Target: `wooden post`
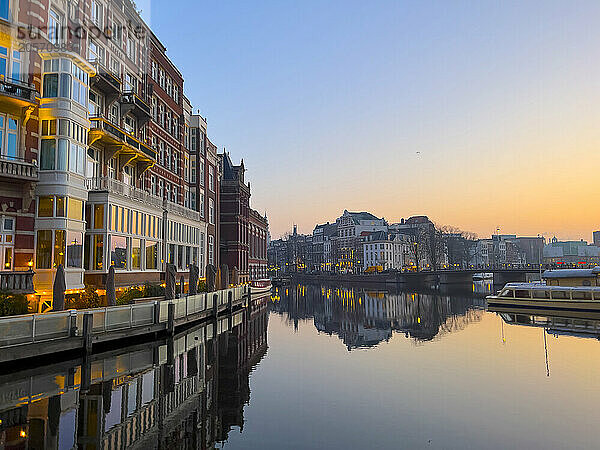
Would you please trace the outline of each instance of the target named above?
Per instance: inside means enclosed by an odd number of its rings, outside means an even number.
[[[159,324],[160,322],[160,302],[158,301],[154,301],[154,314],[153,321],[155,325]]]
[[[213,296],[213,314],[215,318],[217,317],[218,313],[218,294],[214,293]]]
[[[76,310],[70,310],[69,325],[69,336],[72,337],[76,336],[77,328],[77,314]]]
[[[92,350],[92,342],[93,320],[93,314],[88,312],[84,314],[83,321],[83,339],[84,349],[86,353],[90,353]]]
[[[169,335],[174,335],[175,327],[175,304],[173,303],[169,303],[168,306],[168,316],[167,331]]]

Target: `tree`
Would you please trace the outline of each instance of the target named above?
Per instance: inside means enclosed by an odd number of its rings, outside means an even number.
[[[448,257],[448,263],[452,265],[458,264],[461,267],[468,267],[470,261],[476,244],[477,235],[471,232],[460,230],[459,228],[451,226],[442,226],[441,230]]]

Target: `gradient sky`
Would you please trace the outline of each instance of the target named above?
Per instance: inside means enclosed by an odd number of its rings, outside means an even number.
[[[272,0],[255,2],[146,0],[137,2],[185,78],[185,93],[207,119],[210,139],[221,148],[226,147],[235,162],[243,157],[252,186],[252,207],[268,213],[272,236],[277,237],[297,223],[301,232],[311,232],[315,222],[333,221],[345,210],[368,210],[391,221],[423,213],[439,224],[454,225],[487,237],[499,227],[501,232],[591,240],[591,231],[600,228],[599,190],[600,96],[600,1],[362,1]]]

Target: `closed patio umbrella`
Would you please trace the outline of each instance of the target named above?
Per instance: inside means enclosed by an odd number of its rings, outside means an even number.
[[[65,296],[66,284],[64,266],[60,263],[56,271],[54,283],[53,288],[53,311],[63,311],[65,307]]]
[[[108,275],[107,275],[105,287],[106,291],[106,296],[107,306],[115,306],[116,304],[115,276],[115,270],[113,264],[109,268]]]
[[[198,281],[199,275],[199,271],[198,267],[194,264],[189,265],[189,295],[196,295],[197,293]]]

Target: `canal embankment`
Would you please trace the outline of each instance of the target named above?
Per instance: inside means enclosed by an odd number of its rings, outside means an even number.
[[[203,321],[217,320],[222,316],[247,306],[251,293],[251,286],[243,285],[208,293],[201,293],[166,301],[153,300],[126,305],[78,310],[70,310],[38,314],[30,314],[0,318],[0,364],[7,364],[33,358],[71,352],[91,353],[94,346],[147,335],[173,335],[176,330]]]

